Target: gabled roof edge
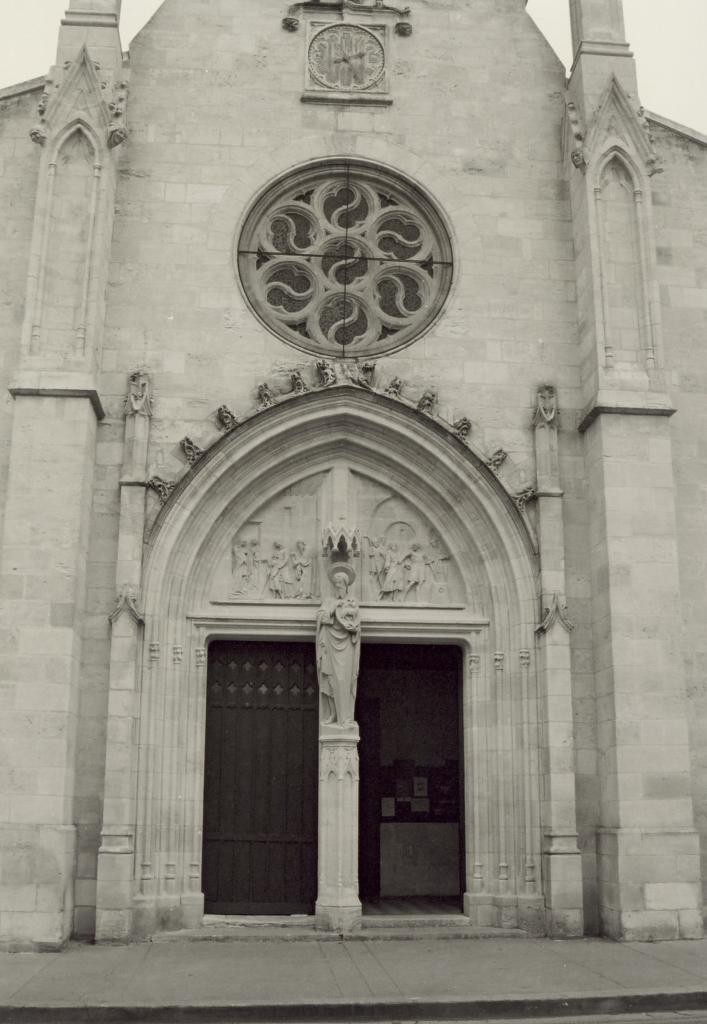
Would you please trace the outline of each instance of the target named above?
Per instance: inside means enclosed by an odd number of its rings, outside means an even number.
[[[40,90],[44,85],[47,76],[43,75],[42,76],[12,85],[0,88],[0,100],[11,98],[35,91]]]
[[[646,116],[649,122],[657,126],[665,128],[670,131],[702,146],[707,147],[707,135],[706,135],[663,116],[650,111],[646,111]]]

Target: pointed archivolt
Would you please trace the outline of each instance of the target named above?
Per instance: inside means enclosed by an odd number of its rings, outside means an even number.
[[[575,141],[581,143],[581,151],[588,170],[598,173],[612,151],[620,152],[626,162],[632,166],[638,179],[647,177],[657,172],[657,158],[642,110],[628,95],[616,77],[612,76],[592,123],[588,128],[584,139],[577,139],[577,125],[573,125]],[[640,187],[645,187],[647,183],[642,180]],[[580,135],[584,134],[580,126]],[[567,121],[572,122],[570,115]]]

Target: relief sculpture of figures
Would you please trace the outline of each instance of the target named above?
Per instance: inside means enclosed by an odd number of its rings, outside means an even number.
[[[248,543],[245,539],[234,543],[232,549],[232,576],[234,585],[233,590],[234,594],[244,594],[248,592],[251,576],[251,571],[249,549]]]
[[[441,597],[446,593],[448,572],[447,567],[450,557],[443,549],[438,537],[433,533],[427,547],[417,541],[402,546],[395,542],[387,542],[380,537],[373,539],[366,537],[366,549],[367,569],[371,589],[377,600],[395,603],[415,603]]]
[[[301,539],[296,542],[294,550],[291,554],[291,561],[293,569],[294,583],[293,598],[312,598],[312,560],[309,555],[306,543]]]
[[[282,599],[291,596],[292,576],[290,569],[290,555],[281,542],[275,541],[273,545],[273,553],[266,562],[267,572],[265,584],[271,598]]]
[[[334,566],[331,576],[335,597],[324,602],[317,615],[316,638],[317,667],[321,702],[321,723],[325,725],[338,725],[342,727],[353,724],[361,648],[360,638],[361,632],[360,608],[357,601],[349,595],[349,588],[355,578],[355,571],[348,565]]]
[[[414,596],[415,600],[419,600],[419,594],[420,586],[425,583],[427,577],[426,570],[426,559],[420,543],[413,543],[410,550],[405,559],[404,564],[404,568],[406,573],[405,588],[403,595],[403,601],[407,600],[410,595]]]
[[[401,601],[404,590],[404,574],[403,565],[406,555],[399,554],[397,543],[392,543],[388,546],[385,556],[383,580],[381,581],[379,600],[389,600],[395,602]]]
[[[315,559],[305,541],[299,538],[291,549],[279,540],[273,541],[272,550],[268,557],[261,557],[259,539],[237,534],[231,543],[231,581],[230,596],[237,599],[304,600],[311,599],[315,588]]]

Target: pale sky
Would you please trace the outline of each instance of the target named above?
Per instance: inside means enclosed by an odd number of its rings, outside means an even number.
[[[638,61],[641,101],[648,109],[707,134],[707,75],[705,71],[704,44],[707,37],[707,0],[624,0],[627,34]],[[57,30],[69,0],[0,0],[0,88],[45,74],[54,61]],[[565,65],[570,64],[569,0],[528,0],[528,10]],[[161,0],[123,0],[121,35],[124,49],[128,49],[130,41],[160,5]],[[277,19],[286,9],[288,0],[250,0],[264,8],[272,8],[272,16]],[[408,0],[414,11],[415,0]],[[467,4],[474,0],[458,0]]]

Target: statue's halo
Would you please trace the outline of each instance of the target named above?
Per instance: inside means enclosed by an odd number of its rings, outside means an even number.
[[[350,564],[344,563],[333,563],[329,569],[327,574],[329,579],[333,583],[337,575],[342,575],[346,577],[347,583],[350,587],[356,579],[356,574],[355,570]]]

